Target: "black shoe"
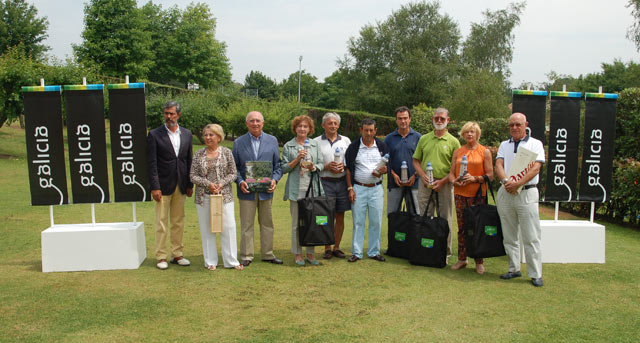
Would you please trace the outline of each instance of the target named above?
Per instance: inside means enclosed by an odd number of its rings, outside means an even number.
[[[322,259],[331,259],[333,256],[332,250],[325,250],[325,251],[322,257],[324,258]]]
[[[283,261],[279,259],[276,257],[272,258],[274,259],[261,260],[264,262],[268,262],[274,264],[283,264]]]
[[[368,258],[378,261],[383,262],[387,260],[384,257],[379,254],[375,256],[371,256]]]
[[[383,253],[384,255],[388,255],[388,249],[386,249]]]
[[[361,259],[355,255],[352,255],[348,260],[348,262],[355,262]]]
[[[543,286],[543,282],[542,278],[531,278],[531,281],[533,285],[537,287],[541,287]]]
[[[251,263],[253,261],[249,260],[242,260],[241,263],[244,267],[248,267]]]
[[[506,280],[518,277],[521,277],[522,275],[520,271],[516,271],[518,272],[508,272],[500,276],[501,279],[505,279]]]

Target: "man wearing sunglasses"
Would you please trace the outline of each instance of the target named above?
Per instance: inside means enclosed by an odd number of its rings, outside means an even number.
[[[453,152],[461,146],[458,140],[447,131],[447,125],[450,121],[448,109],[444,108],[438,108],[434,111],[433,120],[434,131],[422,136],[419,141],[413,156],[413,164],[415,169],[421,180],[418,189],[418,205],[420,213],[424,213],[431,190],[438,193],[439,206],[437,210],[438,216],[447,220],[450,229],[448,237],[447,252],[447,262],[452,253],[452,243],[451,239],[453,196],[453,186],[448,180],[448,175],[451,165]],[[433,169],[433,180],[430,181],[426,173],[427,165],[430,162]],[[435,206],[430,206],[428,216],[434,215]]]

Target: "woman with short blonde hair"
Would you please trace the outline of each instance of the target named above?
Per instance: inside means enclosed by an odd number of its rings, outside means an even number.
[[[219,145],[224,138],[224,132],[222,126],[215,124],[208,124],[203,128],[202,135],[206,147],[197,151],[194,155],[190,173],[191,181],[196,185],[195,200],[198,216],[203,250],[204,266],[211,271],[215,270],[218,263],[218,259],[216,243],[216,234],[210,231],[210,194],[223,194],[223,226],[220,235],[223,264],[225,268],[233,268],[237,270],[243,270],[243,266],[237,261],[236,227],[234,209],[234,201],[232,189],[232,184],[237,177],[237,172],[234,158],[230,149]]]
[[[491,151],[479,143],[481,132],[480,126],[475,122],[471,121],[466,123],[460,131],[460,135],[467,143],[453,152],[449,180],[454,186],[454,196],[458,228],[458,262],[450,268],[456,270],[467,267],[466,242],[466,233],[464,229],[464,218],[463,214],[466,207],[486,203],[487,182],[493,179],[493,167]],[[485,271],[482,258],[475,258],[475,269],[478,274],[483,274]],[[463,156],[466,156],[467,162],[467,172],[461,177],[459,176],[461,163]],[[482,197],[475,197],[479,191]]]

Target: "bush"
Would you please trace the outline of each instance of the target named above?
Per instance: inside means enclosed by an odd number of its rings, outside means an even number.
[[[618,222],[623,222],[624,218],[628,216],[628,221],[632,224],[638,224],[639,222],[637,217],[640,212],[640,161],[631,158],[616,160],[614,163],[614,170],[612,184],[611,200],[607,203],[605,203],[607,215],[611,218]]]
[[[341,119],[340,129],[339,133],[353,140],[360,136],[360,132],[359,130],[361,121],[366,118],[370,118],[376,120],[377,134],[379,136],[385,136],[395,130],[397,126],[394,117],[384,116],[361,111],[338,110],[315,107],[306,107],[307,114],[315,120],[316,128],[316,135],[319,135],[322,131],[321,124],[323,115],[328,112],[334,112],[340,115]]]
[[[219,123],[225,127],[224,121],[225,117],[226,107],[233,99],[233,95],[226,95],[216,91],[191,91],[178,94],[173,94],[161,91],[157,91],[146,96],[146,108],[147,126],[151,129],[159,126],[163,124],[163,118],[162,107],[167,101],[174,100],[180,102],[182,109],[182,115],[179,121],[180,125],[188,129],[203,143],[201,132],[204,126],[210,123]]]
[[[617,106],[616,131],[615,153],[614,156],[621,159],[630,157],[640,161],[640,137],[637,132],[640,132],[640,88],[629,88],[622,91],[620,94]]]

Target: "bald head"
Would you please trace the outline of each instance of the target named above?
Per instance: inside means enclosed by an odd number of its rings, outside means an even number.
[[[511,115],[509,119],[509,125],[510,133],[514,140],[518,141],[522,139],[526,136],[526,128],[528,125],[525,114],[516,112]]]

